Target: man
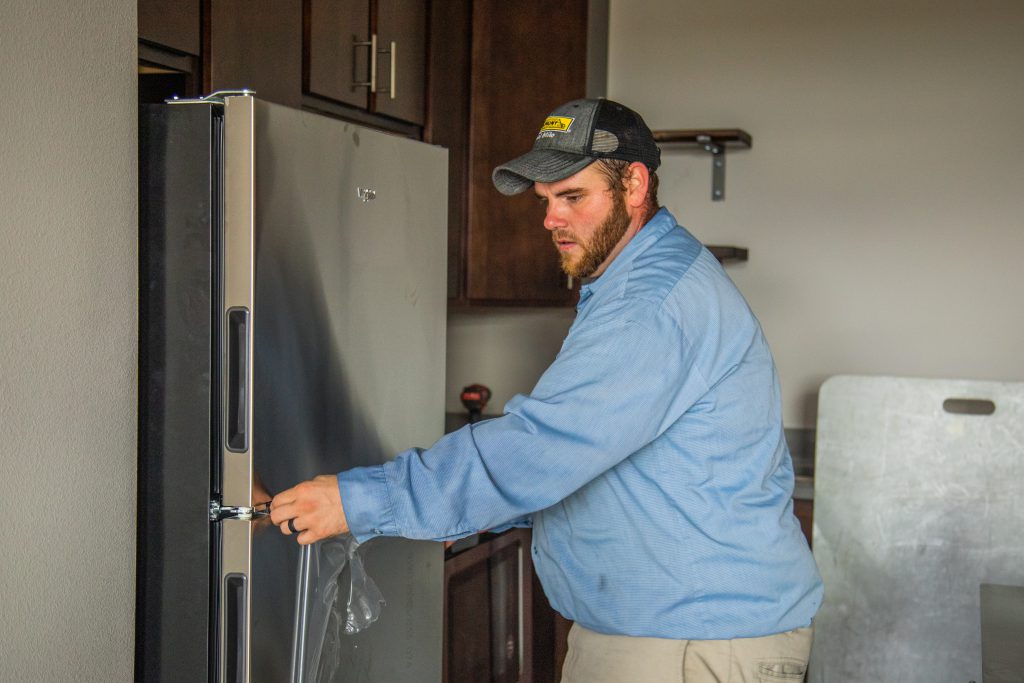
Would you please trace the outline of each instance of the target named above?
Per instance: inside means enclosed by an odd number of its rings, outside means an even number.
[[[793,471],[782,428],[779,390],[773,360],[757,320],[715,259],[656,202],[659,150],[640,115],[609,100],[577,100],[561,106],[546,119],[530,152],[494,170],[493,181],[501,192],[512,195],[532,188],[545,210],[544,221],[567,273],[583,279],[576,318],[557,357],[530,395],[512,398],[502,417],[467,426],[426,449],[410,449],[387,464],[318,477],[274,497],[271,519],[303,544],[350,530],[360,542],[379,534],[445,540],[512,523],[533,523],[533,562],[552,606],[574,622],[562,681],[802,681],[811,643],[811,621],[822,599],[821,580],[791,508]]]

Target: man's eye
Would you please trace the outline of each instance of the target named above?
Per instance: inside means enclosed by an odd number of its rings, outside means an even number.
[[[579,202],[582,198],[582,195],[566,195],[566,200],[570,203],[575,203]]]

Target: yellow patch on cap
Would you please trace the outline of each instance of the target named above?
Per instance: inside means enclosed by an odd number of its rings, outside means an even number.
[[[540,131],[540,132],[551,131],[559,131],[563,132],[568,131],[575,118],[569,117],[552,117],[547,117]]]

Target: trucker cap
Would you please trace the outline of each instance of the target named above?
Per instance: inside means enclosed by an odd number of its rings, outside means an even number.
[[[544,120],[531,151],[494,169],[492,179],[495,186],[502,194],[513,195],[525,191],[535,182],[554,182],[571,176],[600,158],[608,158],[642,162],[653,172],[660,164],[660,152],[648,127],[640,115],[622,104],[606,99],[581,99],[569,102],[556,109]]]

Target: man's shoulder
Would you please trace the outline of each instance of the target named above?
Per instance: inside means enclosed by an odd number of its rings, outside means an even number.
[[[683,228],[678,226],[663,235],[634,261],[620,292],[620,304],[625,308],[644,311],[647,316],[671,319],[679,328],[691,331],[727,312],[731,319],[753,318],[745,299],[714,257],[699,241]]]
[[[700,264],[703,248],[699,241],[673,220],[671,229],[666,230],[641,253],[634,260],[626,276],[622,294],[625,299],[649,301],[660,304],[675,293],[683,280],[692,275],[705,276],[704,269]]]

